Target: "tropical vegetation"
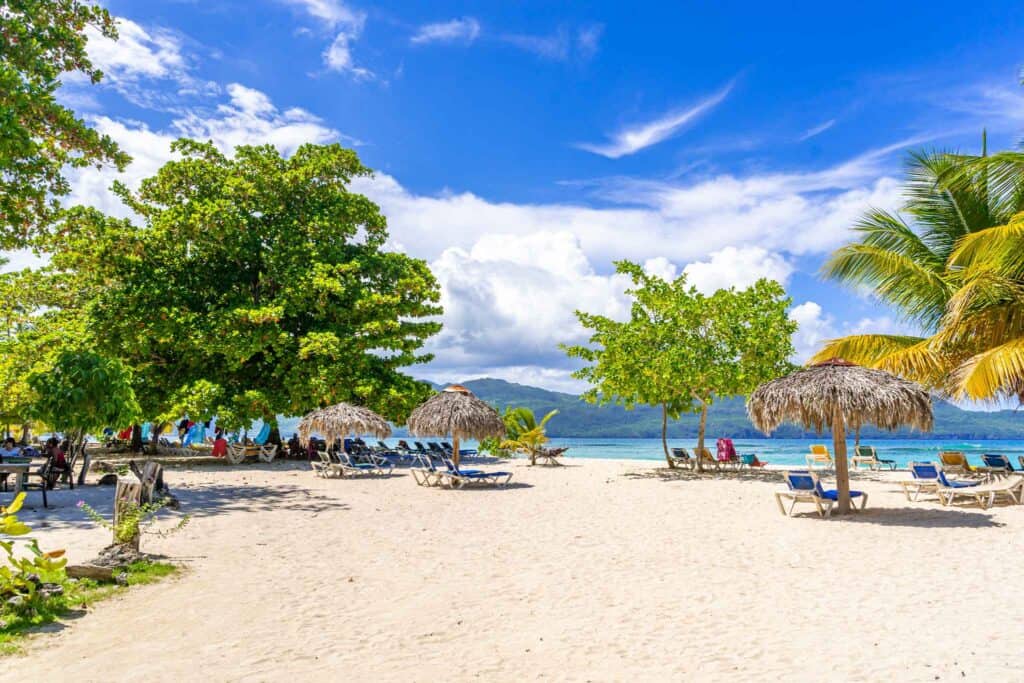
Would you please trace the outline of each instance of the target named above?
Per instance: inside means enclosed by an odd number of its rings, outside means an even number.
[[[537,456],[542,450],[549,439],[546,433],[546,426],[549,421],[558,414],[558,410],[551,410],[538,422],[533,411],[524,407],[506,408],[502,417],[506,430],[506,437],[500,442],[500,448],[525,454],[529,457],[531,466],[535,464]]]
[[[110,137],[97,132],[55,98],[64,74],[76,74],[94,83],[101,81],[102,73],[91,64],[86,51],[87,31],[112,39],[117,37],[116,24],[105,8],[75,0],[6,0],[0,13],[0,184],[0,248],[27,247],[32,237],[47,229],[59,211],[59,198],[69,193],[69,184],[64,174],[66,167],[79,168],[107,163],[123,169],[130,160]]]
[[[591,384],[581,398],[597,404],[617,403],[631,409],[637,405],[655,405],[661,408],[661,437],[667,463],[673,468],[667,442],[667,422],[685,412],[699,413],[698,447],[703,449],[708,409],[719,398],[747,394],[760,384],[788,372],[794,351],[791,338],[797,326],[786,314],[791,302],[778,282],[762,279],[746,289],[721,289],[707,296],[688,283],[684,273],[671,282],[647,272],[638,264],[622,261],[616,263],[617,272],[629,276],[634,286],[626,292],[633,298],[629,320],[623,321],[577,311],[581,325],[592,332],[588,345],[562,346],[570,357],[589,363],[572,375]]]
[[[847,285],[868,289],[875,297],[895,308],[906,322],[923,330],[921,335],[860,334],[829,341],[815,358],[839,357],[895,372],[958,399],[989,400],[1012,398],[1024,401],[1024,154],[1017,152],[972,156],[936,152],[910,155],[904,187],[906,202],[898,215],[878,210],[867,213],[855,227],[861,238],[837,250],[823,268],[826,275]]]

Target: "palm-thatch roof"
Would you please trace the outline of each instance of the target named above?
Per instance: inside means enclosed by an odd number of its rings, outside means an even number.
[[[330,442],[336,439],[344,438],[351,434],[370,435],[380,438],[387,438],[391,433],[390,424],[382,417],[368,408],[342,403],[336,405],[316,410],[303,417],[298,426],[297,430],[301,443],[306,444],[312,433],[318,433]]]
[[[505,425],[496,410],[460,385],[452,385],[432,397],[412,411],[407,422],[409,430],[416,437],[440,437],[451,435],[453,439],[474,439],[479,440],[490,437],[500,437],[505,435]]]
[[[839,359],[831,360],[803,368],[791,374],[758,387],[748,398],[747,408],[751,421],[761,432],[770,433],[784,422],[795,422],[819,432],[832,424],[838,408],[847,427],[858,429],[865,424],[872,424],[887,430],[908,426],[925,431],[931,430],[933,421],[932,403],[929,395],[921,386],[881,370],[862,367]]]

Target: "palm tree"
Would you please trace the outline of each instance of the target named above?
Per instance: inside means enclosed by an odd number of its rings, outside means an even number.
[[[553,410],[547,413],[538,424],[533,412],[529,409],[524,407],[517,408],[507,408],[503,416],[506,428],[507,438],[500,443],[501,448],[524,453],[530,456],[530,465],[535,465],[537,454],[549,440],[544,429],[549,420],[558,414],[558,410]]]
[[[936,153],[911,155],[908,166],[904,212],[912,221],[881,211],[870,211],[854,228],[863,234],[860,240],[837,250],[823,268],[824,275],[853,286],[869,287],[878,298],[896,308],[904,318],[919,325],[928,336],[854,335],[830,341],[815,357],[815,361],[837,356],[899,374],[958,397],[991,398],[1003,395],[1021,395],[1024,388],[1024,299],[1022,295],[1024,212],[1024,155],[1015,153],[976,157]]]

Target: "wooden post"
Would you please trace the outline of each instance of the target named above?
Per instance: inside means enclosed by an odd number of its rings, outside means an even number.
[[[460,455],[459,446],[459,440],[458,436],[453,435],[453,461],[456,468],[459,466]]]
[[[139,547],[139,538],[137,533],[133,539],[125,541],[117,538],[116,530],[123,516],[129,509],[140,505],[143,491],[143,484],[139,482],[130,482],[119,478],[115,489],[114,502],[113,525],[115,530],[113,541],[115,545],[127,543],[137,551]]]
[[[837,512],[844,515],[850,511],[849,482],[849,475],[846,443],[845,422],[840,406],[835,406],[832,424],[836,478],[837,482],[838,498]]]

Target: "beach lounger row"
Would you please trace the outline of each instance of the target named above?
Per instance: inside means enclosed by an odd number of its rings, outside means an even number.
[[[961,498],[973,499],[983,510],[991,507],[998,498],[1005,497],[1018,504],[1024,501],[1024,477],[1017,475],[1010,475],[1005,478],[997,478],[987,482],[980,479],[966,480],[950,479],[943,467],[931,462],[913,462],[909,465],[913,479],[900,482],[908,501],[917,501],[921,493],[934,493],[943,505],[951,505]]]
[[[785,515],[792,516],[795,506],[803,502],[814,504],[820,517],[830,517],[833,505],[838,501],[838,491],[824,488],[817,474],[809,470],[792,470],[783,473],[787,487],[787,491],[776,491],[775,496],[780,512]],[[856,503],[860,499],[860,511],[866,507],[868,496],[866,492],[850,490],[850,497],[852,502],[851,509],[858,511]],[[784,501],[790,501],[789,510],[785,508]]]
[[[443,467],[436,467],[431,457],[421,456],[419,465],[410,469],[417,484],[421,486],[442,486],[450,488],[462,488],[467,486],[480,485],[502,487],[507,486],[512,477],[512,473],[503,471],[490,471],[460,468],[446,455],[441,458]]]

